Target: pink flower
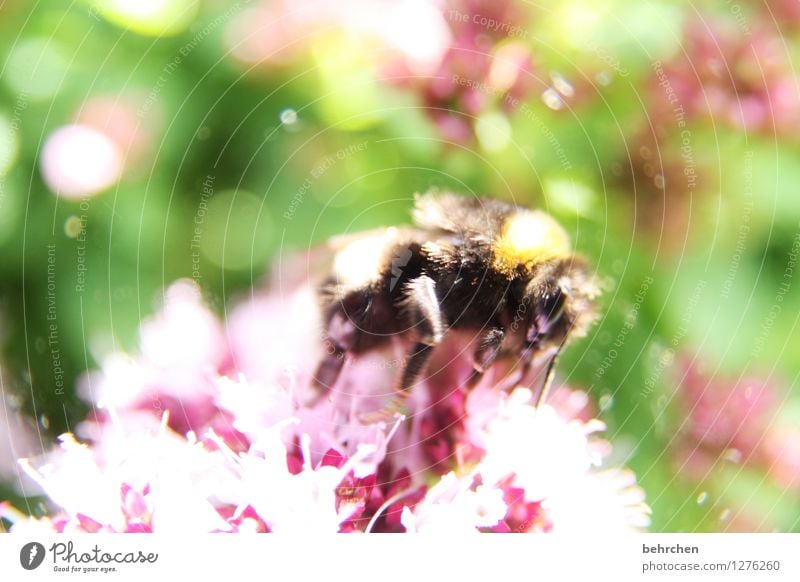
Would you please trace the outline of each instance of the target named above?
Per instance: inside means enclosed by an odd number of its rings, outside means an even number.
[[[775,481],[785,488],[800,491],[800,430],[797,426],[791,425],[778,424],[777,426],[771,427],[764,444],[766,460],[769,472]]]
[[[44,519],[26,518],[7,505],[0,507],[0,515],[14,522],[14,531],[39,527],[59,531],[174,532],[342,532],[617,531],[647,527],[649,511],[630,471],[601,466],[610,446],[597,436],[604,426],[589,416],[587,395],[561,387],[549,404],[534,408],[529,388],[499,389],[500,373],[491,371],[473,391],[463,388],[471,367],[463,338],[457,337],[434,356],[434,375],[416,385],[408,400],[409,416],[377,421],[366,420],[385,405],[400,354],[390,349],[350,360],[336,389],[321,399],[308,383],[319,353],[319,333],[314,296],[306,287],[250,296],[234,307],[226,327],[203,306],[197,287],[182,280],[168,289],[162,311],[141,325],[142,350],[139,356],[114,355],[84,381],[84,391],[98,409],[73,435],[62,435],[60,447],[39,458],[21,461],[21,466],[44,489],[55,512]]]
[[[366,49],[371,46],[376,54],[398,55],[413,71],[428,72],[438,64],[449,40],[449,33],[443,17],[435,2],[427,0],[351,0],[346,11],[341,9],[341,5],[333,0],[278,0],[243,10],[232,22],[227,31],[227,43],[237,59],[249,63],[263,63],[270,66],[290,64],[308,54],[315,54],[315,49],[327,42],[338,32],[343,32]]]
[[[745,466],[763,473],[768,476],[780,487],[786,490],[800,489],[800,433],[780,402],[785,397],[776,383],[758,377],[728,378],[724,376],[708,377],[687,360],[683,365],[684,377],[680,386],[679,399],[686,420],[677,440],[676,451],[681,464],[681,471],[699,482],[705,482],[721,476],[716,470],[720,462]],[[738,516],[757,527],[763,520],[757,516]]]
[[[737,492],[736,480],[748,475],[757,475],[763,486],[776,487],[788,494],[800,490],[800,435],[790,407],[785,406],[789,395],[774,381],[757,376],[743,377],[711,376],[695,363],[684,358],[679,360],[683,378],[679,385],[678,401],[683,422],[673,441],[672,451],[678,474],[696,483],[702,497],[715,496],[723,507],[729,503],[739,509],[734,511],[725,509],[720,518],[724,531],[774,531],[787,527],[776,514],[766,515],[747,503],[742,504]]]
[[[445,11],[452,38],[438,65],[427,74],[421,74],[402,63],[393,63],[385,68],[384,77],[388,82],[411,90],[418,94],[428,116],[435,124],[443,138],[457,142],[468,142],[475,134],[475,119],[482,114],[497,110],[518,110],[520,101],[532,95],[552,94],[558,102],[551,102],[553,108],[561,108],[572,88],[564,79],[560,87],[568,89],[563,93],[548,87],[548,83],[535,68],[530,48],[522,39],[527,33],[524,9],[515,3],[507,1],[458,0],[448,3]]]
[[[98,96],[90,99],[83,103],[76,115],[75,122],[93,128],[106,136],[116,144],[123,156],[123,160],[126,171],[141,161],[151,147],[153,127],[159,125],[156,115],[151,115],[145,119],[138,118],[133,96]]]
[[[29,496],[39,492],[32,490],[33,483],[26,479],[17,462],[18,458],[32,455],[41,450],[42,445],[36,433],[36,429],[18,410],[13,398],[3,391],[5,379],[0,376],[0,429],[4,436],[0,441],[0,482],[8,483],[22,495]]]
[[[704,374],[694,365],[688,363],[684,365],[684,377],[679,394],[687,414],[686,428],[690,442],[701,448],[719,453],[734,449],[740,457],[747,458],[754,453],[759,446],[777,404],[777,395],[774,386],[758,378],[744,378],[737,381],[723,376],[709,377]]]
[[[70,199],[77,199],[98,194],[116,183],[123,174],[123,153],[117,144],[107,135],[89,126],[80,124],[71,124],[58,129],[48,137],[43,147],[41,161],[41,170],[44,180],[54,193]]]
[[[408,506],[402,509],[401,521],[407,532],[420,533],[457,534],[472,531],[477,533],[479,528],[495,527],[503,520],[508,510],[501,488],[474,484],[475,477],[470,474],[458,477],[453,471],[443,476],[428,492],[412,511]]]
[[[664,64],[663,78],[653,77],[651,109],[657,121],[669,124],[674,122],[674,111],[680,106],[690,119],[713,119],[746,131],[770,134],[775,132],[788,136],[794,135],[800,124],[800,104],[796,74],[783,39],[771,25],[771,17],[763,17],[747,35],[733,25],[710,19],[690,23],[685,30],[684,50],[669,63]],[[674,91],[674,95],[665,90],[665,81]]]

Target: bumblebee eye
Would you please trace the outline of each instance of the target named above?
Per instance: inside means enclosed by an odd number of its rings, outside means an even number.
[[[545,295],[542,303],[541,314],[545,319],[547,325],[551,325],[560,319],[564,312],[565,304],[563,293],[559,287],[553,292]]]
[[[535,316],[531,332],[532,337],[541,337],[549,333],[564,313],[565,302],[563,293],[557,286],[553,291],[549,291],[541,297],[535,308]]]
[[[556,287],[553,291],[549,291],[543,295],[539,296],[534,308],[534,316],[527,334],[527,342],[533,342],[540,341],[553,332],[554,325],[558,322],[563,315],[565,310],[565,297],[561,289]]]

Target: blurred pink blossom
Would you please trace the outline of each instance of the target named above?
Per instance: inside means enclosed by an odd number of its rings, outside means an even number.
[[[708,18],[687,24],[683,46],[679,54],[663,67],[664,78],[653,77],[650,108],[656,122],[674,125],[675,112],[679,107],[689,119],[707,119],[750,132],[794,136],[800,126],[800,85],[784,39],[762,14],[762,20],[745,34],[733,24]]]
[[[687,360],[682,366],[684,377],[679,389],[679,398],[686,421],[677,441],[677,450],[682,461],[682,471],[698,481],[703,481],[716,474],[714,467],[720,462],[743,464],[758,469],[784,489],[800,489],[800,432],[792,420],[785,418],[784,405],[781,400],[784,396],[776,383],[757,377],[732,378],[721,375],[711,377]]]
[[[118,181],[122,174],[124,165],[123,152],[114,140],[107,135],[89,126],[80,124],[73,124],[59,128],[48,137],[43,147],[41,158],[41,170],[44,180],[54,193],[69,199],[78,199],[100,193]]]
[[[142,160],[152,146],[153,128],[159,125],[157,109],[145,117],[137,116],[137,112],[133,97],[123,95],[115,96],[110,95],[93,97],[83,103],[77,113],[75,122],[92,128],[104,134],[116,144],[122,154],[126,172]]]
[[[756,377],[734,380],[723,376],[707,377],[695,365],[685,364],[684,377],[680,394],[688,413],[687,428],[692,442],[709,449],[723,451],[732,447],[745,457],[753,453],[760,441],[776,406],[777,396],[774,386]]]
[[[367,423],[364,414],[381,410],[388,398],[397,355],[390,350],[350,360],[335,391],[318,400],[308,381],[317,359],[320,344],[314,296],[307,288],[253,295],[235,306],[225,327],[203,304],[196,286],[181,280],[167,290],[163,309],[141,325],[142,354],[135,356],[116,354],[83,381],[83,393],[96,407],[95,413],[71,434],[62,435],[60,446],[40,458],[21,461],[21,466],[45,491],[55,511],[41,520],[23,516],[7,504],[0,506],[0,516],[13,521],[13,530],[149,532],[223,531],[228,532],[398,532],[623,531],[648,527],[649,511],[630,471],[601,466],[611,447],[598,436],[604,424],[587,416],[587,395],[561,387],[549,404],[535,409],[529,388],[499,389],[491,372],[473,391],[462,386],[472,364],[457,343],[437,353],[436,372],[416,386],[409,397],[409,416]]]
[[[387,82],[410,89],[419,96],[429,118],[434,122],[443,138],[458,142],[470,141],[475,132],[474,128],[475,118],[481,114],[498,109],[508,111],[519,109],[521,100],[534,94],[541,94],[548,89],[547,83],[535,69],[532,54],[526,39],[527,35],[526,11],[511,1],[455,0],[445,4],[444,11],[452,38],[437,67],[427,74],[421,74],[399,61],[385,67],[383,74]],[[560,107],[571,87],[565,80],[561,79],[567,89],[564,94],[551,88]]]
[[[768,432],[764,446],[768,470],[775,481],[785,488],[800,491],[800,428],[794,425],[778,424]]]
[[[40,165],[43,178],[53,192],[68,199],[77,199],[98,194],[114,185],[133,167],[143,159],[151,144],[153,127],[158,123],[155,115],[149,115],[144,121],[138,118],[132,101],[127,97],[98,96],[90,98],[80,106],[71,124],[57,129],[49,135],[43,147]]]
[[[17,463],[18,458],[34,455],[41,450],[41,442],[38,437],[35,426],[18,410],[13,398],[4,390],[5,379],[0,375],[0,431],[4,436],[0,441],[0,482],[8,483],[21,494],[26,495],[34,494],[29,488],[32,483],[25,478]]]
[[[378,51],[399,55],[410,68],[421,73],[428,72],[438,65],[449,41],[449,32],[442,15],[435,2],[427,0],[352,0],[344,11],[340,4],[332,0],[296,0],[292,2],[281,0],[275,2],[265,2],[242,11],[231,23],[227,30],[226,41],[235,57],[247,63],[264,63],[270,65],[290,64],[308,52],[316,41],[338,31],[347,33],[350,37],[375,46]]]

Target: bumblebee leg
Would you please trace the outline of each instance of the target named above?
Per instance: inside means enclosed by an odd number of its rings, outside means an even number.
[[[414,385],[423,371],[431,355],[433,348],[442,341],[445,329],[444,323],[435,291],[435,284],[430,277],[423,275],[408,282],[405,287],[405,297],[402,304],[404,308],[407,320],[418,335],[418,341],[409,352],[406,358],[399,382],[383,414],[384,419],[396,413],[403,413],[405,400],[409,391]]]
[[[399,386],[397,392],[404,396],[413,386],[421,374],[430,357],[434,345],[432,345],[420,342],[416,344],[407,356]]]
[[[408,354],[399,387],[399,391],[407,391],[412,387],[423,370],[433,347],[442,341],[444,333],[444,323],[435,289],[435,284],[430,277],[423,275],[410,281],[406,285],[403,306],[409,323],[418,335],[418,342]]]
[[[409,391],[418,379],[431,355],[434,346],[426,343],[418,342],[410,351],[406,358],[400,381],[393,394],[382,409],[369,413],[365,413],[360,416],[361,421],[366,424],[371,424],[379,422],[388,422],[399,416],[403,417],[407,415],[405,404]]]
[[[475,350],[474,357],[474,368],[467,382],[468,387],[472,387],[479,382],[486,370],[490,368],[498,356],[505,334],[504,329],[497,327],[491,327],[484,334]]]
[[[324,340],[325,354],[318,365],[313,377],[314,387],[322,391],[328,391],[334,386],[338,378],[343,367],[346,350],[329,337]]]
[[[320,393],[320,397],[332,389],[336,382],[344,365],[346,353],[351,349],[355,340],[356,328],[352,321],[351,321],[341,313],[336,313],[330,319],[323,344],[325,352],[312,378],[313,385]]]
[[[534,354],[534,349],[530,347],[523,347],[519,353],[519,358],[517,366],[518,370],[514,376],[513,374],[514,370],[512,368],[512,379],[510,388],[515,388],[525,383],[529,380],[530,372],[533,366]]]

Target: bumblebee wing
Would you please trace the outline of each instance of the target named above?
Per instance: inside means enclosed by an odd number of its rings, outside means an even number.
[[[339,235],[333,237],[324,242],[310,247],[304,250],[283,250],[275,257],[271,269],[269,282],[271,286],[290,289],[308,283],[318,287],[322,286],[331,275],[336,258],[343,251],[352,245],[364,240],[380,240],[388,229],[380,228],[368,231]]]
[[[276,255],[270,268],[268,283],[270,288],[290,291],[296,289],[305,284],[319,285],[330,270],[334,254],[327,244],[320,244],[305,250],[282,250]]]
[[[419,227],[433,231],[454,233],[477,240],[493,240],[498,234],[506,218],[521,210],[514,205],[498,200],[461,196],[445,191],[431,191],[425,194],[416,194],[415,199],[415,206],[412,212],[413,221]]]

